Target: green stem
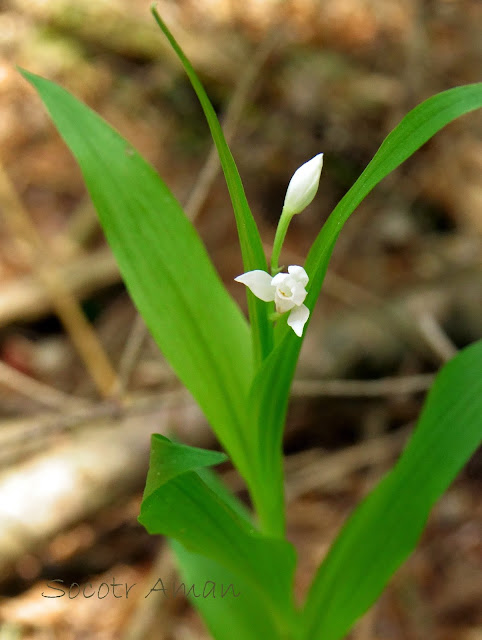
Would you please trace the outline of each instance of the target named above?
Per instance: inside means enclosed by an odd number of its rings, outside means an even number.
[[[271,273],[274,277],[280,270],[278,264],[281,249],[292,217],[292,214],[283,209],[278,225],[275,236],[271,260]]]
[[[286,536],[284,474],[284,468],[281,444],[277,452],[272,452],[271,460],[264,455],[258,454],[258,460],[253,466],[249,490],[260,531],[265,535],[274,538],[282,539]]]
[[[279,481],[274,488],[274,483],[268,487],[263,480],[251,493],[254,508],[257,515],[260,531],[266,536],[280,539],[284,539],[286,526],[285,517],[283,477]]]

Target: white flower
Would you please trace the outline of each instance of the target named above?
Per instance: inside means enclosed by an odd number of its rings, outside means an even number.
[[[323,153],[320,153],[297,169],[290,181],[286,194],[283,208],[283,212],[290,216],[297,214],[304,210],[313,200],[317,192],[323,163]]]
[[[307,294],[305,287],[309,279],[304,269],[300,266],[293,265],[288,267],[288,273],[279,273],[273,277],[267,272],[260,270],[253,270],[236,277],[235,281],[245,284],[252,292],[256,296],[265,302],[274,301],[278,313],[291,312],[288,319],[288,324],[297,335],[301,337],[304,326],[309,316],[309,310],[303,303]]]

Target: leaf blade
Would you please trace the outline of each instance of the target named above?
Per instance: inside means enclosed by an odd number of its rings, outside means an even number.
[[[253,368],[249,328],[238,307],[226,292],[197,233],[172,194],[151,166],[116,132],[96,114],[56,84],[23,70],[23,75],[37,90],[59,131],[79,163],[109,243],[115,255],[128,290],[169,363],[200,405],[223,445],[247,476],[247,445],[244,434],[245,402]],[[231,367],[233,361],[239,363],[236,368]]]
[[[195,470],[203,463],[208,464],[216,461],[215,453],[196,449],[191,453],[188,447],[179,447],[163,437],[153,436],[152,442],[148,484],[151,492],[143,498],[139,520],[150,534],[161,534],[177,540],[190,552],[203,555],[236,575],[254,591],[263,603],[267,613],[278,627],[292,626],[295,614],[291,593],[295,564],[295,556],[293,548],[287,541],[270,539],[263,536],[215,490],[203,480],[203,476]]]
[[[206,580],[213,581],[225,589],[231,584],[239,597],[228,597],[220,602],[219,598],[215,601],[208,599],[191,597],[192,604],[197,608],[210,632],[215,640],[224,640],[227,628],[236,628],[236,638],[240,640],[259,640],[260,637],[273,639],[277,638],[277,629],[271,617],[267,616],[262,602],[255,592],[237,576],[233,574],[213,560],[188,551],[179,543],[171,540],[170,545],[174,552],[183,578],[189,584],[203,584]],[[216,474],[207,468],[197,470],[203,481],[242,518],[250,523],[250,515],[242,503],[229,491]]]
[[[415,432],[395,468],[386,476],[349,519],[317,573],[309,593],[304,611],[304,638],[312,640],[340,640],[356,620],[377,598],[393,573],[411,552],[423,530],[431,508],[478,446],[482,438],[482,340],[462,351],[440,371],[426,401]]]
[[[224,599],[196,598],[191,595],[190,600],[192,604],[199,612],[210,633],[215,640],[226,640],[226,629],[236,629],[236,640],[258,640],[263,637],[273,640],[279,637],[278,631],[271,618],[267,615],[262,602],[253,591],[250,586],[212,560],[186,550],[180,543],[173,541],[171,547],[175,554],[182,576],[188,587],[193,584],[204,584],[208,581],[215,583],[217,591],[220,584],[221,593],[227,590],[227,595]],[[233,592],[239,595],[234,597]],[[231,590],[228,585],[233,585]]]

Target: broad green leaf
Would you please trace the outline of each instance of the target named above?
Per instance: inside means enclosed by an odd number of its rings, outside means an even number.
[[[294,606],[292,600],[292,591],[295,562],[294,548],[287,542],[264,537],[219,494],[206,483],[196,469],[219,459],[219,455],[171,443],[167,438],[154,435],[152,439],[151,458],[146,489],[143,500],[139,520],[149,533],[165,535],[178,541],[189,551],[207,557],[236,576],[252,590],[263,604],[266,613],[278,629],[289,628],[294,624]]]
[[[216,598],[208,597],[193,597],[192,592],[190,599],[193,606],[198,610],[211,634],[214,640],[226,640],[228,630],[235,630],[236,640],[256,640],[263,639],[275,640],[282,637],[276,627],[271,617],[267,614],[264,604],[250,585],[214,561],[200,555],[188,552],[181,544],[174,542],[170,544],[176,556],[182,578],[186,586],[186,594],[192,585],[198,585],[197,594],[204,589],[205,584],[209,590],[209,583],[215,583]],[[233,592],[240,595],[234,596]],[[222,593],[226,594],[223,599]]]
[[[225,640],[227,629],[236,629],[236,640],[258,640],[262,638],[274,640],[279,636],[272,618],[267,615],[263,602],[249,585],[220,565],[212,560],[197,554],[189,552],[179,543],[172,541],[171,547],[176,556],[182,577],[186,585],[186,593],[192,584],[202,587],[210,581],[216,584],[216,598],[190,597],[192,604],[197,608],[210,632],[215,640]],[[209,469],[204,468],[197,471],[207,485],[238,514],[249,523],[250,515],[245,508],[221,482],[218,476]],[[237,598],[233,596],[233,591],[240,594]],[[228,594],[223,598],[222,593]]]
[[[409,112],[387,137],[365,170],[333,211],[317,237],[309,253],[305,267],[310,279],[308,295],[304,303],[312,310],[319,295],[332,251],[338,236],[344,224],[365,196],[384,178],[448,123],[462,115],[482,106],[482,83],[454,88],[433,96]],[[275,347],[256,375],[253,383],[249,405],[253,409],[251,422],[258,431],[259,450],[264,454],[258,462],[266,496],[259,501],[266,503],[272,493],[272,503],[283,504],[279,486],[272,483],[282,477],[282,436],[289,392],[302,342],[285,323],[284,319],[275,330]],[[266,518],[276,518],[270,532],[282,531],[282,521],[273,509],[273,514],[267,514]]]
[[[440,371],[428,397],[412,438],[396,466],[381,482],[349,519],[320,568],[311,588],[304,612],[304,639],[309,640],[338,640],[343,638],[354,622],[377,598],[393,573],[412,551],[422,532],[432,506],[454,479],[482,440],[482,340],[463,350]]]
[[[157,23],[168,40],[183,66],[196,93],[206,117],[214,142],[216,146],[226,181],[235,215],[245,271],[259,269],[267,271],[267,263],[258,229],[249,207],[245,194],[243,185],[232,154],[227,144],[221,127],[215,112],[202,84],[186,56],[154,6],[152,12]],[[272,348],[272,327],[268,317],[268,306],[247,290],[248,305],[250,318],[253,329],[253,345],[257,361],[261,361],[268,355]]]
[[[127,288],[161,350],[181,380],[197,400],[220,440],[245,476],[249,475],[247,447],[244,438],[246,399],[253,369],[249,327],[237,306],[227,293],[214,268],[198,235],[175,198],[153,169],[126,141],[95,113],[57,85],[23,70],[24,77],[36,88],[63,138],[78,161],[107,238],[117,260]]]

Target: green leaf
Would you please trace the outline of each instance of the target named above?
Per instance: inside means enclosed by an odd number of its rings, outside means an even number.
[[[258,640],[262,638],[274,640],[279,636],[273,619],[267,615],[263,602],[250,585],[214,561],[198,554],[189,552],[179,543],[172,541],[170,545],[176,556],[182,577],[186,584],[186,592],[192,584],[201,586],[212,581],[216,584],[216,599],[191,596],[190,600],[200,613],[212,636],[217,640],[226,640],[226,629],[236,629],[236,640]],[[242,518],[249,522],[250,515],[245,508],[210,469],[204,468],[198,472],[208,486]],[[233,596],[233,592],[239,594],[238,598]],[[222,593],[227,593],[226,597],[222,597]]]
[[[188,59],[153,5],[152,10],[154,18],[180,60],[204,111],[214,142],[216,146],[226,181],[235,215],[243,261],[245,271],[259,269],[267,271],[267,263],[258,229],[248,204],[240,176],[232,154],[227,144],[220,124],[210,101],[202,84]],[[272,348],[272,326],[268,317],[269,307],[247,290],[248,305],[251,324],[253,328],[253,345],[256,359],[259,363],[268,355]]]
[[[200,405],[220,440],[245,476],[249,475],[247,446],[244,431],[246,399],[253,372],[249,327],[237,306],[227,293],[215,270],[197,233],[172,194],[150,165],[116,132],[95,113],[57,85],[23,70],[24,77],[36,88],[63,138],[78,161],[107,238],[114,253],[129,292],[161,350],[179,377]]]
[[[152,439],[151,456],[147,485],[142,504],[139,520],[149,533],[165,535],[178,541],[189,551],[207,557],[236,576],[255,593],[278,630],[294,625],[294,606],[292,600],[292,587],[295,565],[294,549],[288,542],[264,537],[218,493],[214,491],[195,469],[220,459],[218,454],[171,443],[167,438],[154,435]]]
[[[387,137],[365,170],[334,210],[318,235],[309,253],[305,267],[310,279],[308,295],[304,303],[312,310],[320,293],[327,267],[337,238],[344,224],[365,196],[385,177],[448,123],[462,115],[482,106],[482,83],[454,88],[433,96],[409,112]],[[259,450],[263,452],[263,458],[259,461],[260,477],[266,496],[261,502],[270,501],[274,505],[272,514],[267,514],[266,518],[272,520],[271,533],[282,532],[283,520],[275,514],[283,501],[279,481],[282,476],[282,437],[289,393],[303,339],[298,338],[283,320],[278,323],[275,332],[275,347],[256,375],[253,383],[249,405],[252,411],[251,422],[258,431]]]
[[[349,519],[317,573],[309,594],[304,613],[304,639],[309,640],[337,640],[343,638],[354,622],[377,598],[393,573],[412,551],[422,532],[432,506],[450,484],[482,440],[482,340],[463,350],[441,370],[428,397],[414,433],[409,444],[395,467],[381,482]]]
[[[281,637],[271,617],[267,613],[263,603],[249,584],[217,563],[198,554],[190,553],[180,543],[174,542],[170,545],[176,556],[182,578],[186,585],[186,594],[192,585],[199,585],[198,593],[203,590],[203,585],[210,583],[215,583],[216,598],[208,597],[190,597],[191,603],[200,613],[210,633],[215,640],[226,640],[227,629],[235,630],[236,640],[258,640],[262,638],[273,640]],[[226,594],[223,599],[222,593]]]

